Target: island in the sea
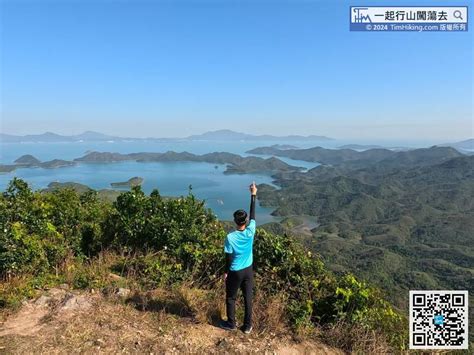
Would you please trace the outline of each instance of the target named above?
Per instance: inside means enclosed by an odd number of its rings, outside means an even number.
[[[80,158],[75,159],[76,162],[89,163],[108,163],[128,161],[145,162],[177,162],[181,161],[194,162],[204,162],[214,164],[228,164],[223,174],[269,173],[299,171],[304,168],[293,166],[273,157],[269,158],[253,157],[255,156],[243,157],[236,154],[224,152],[217,152],[200,155],[187,152],[179,152],[169,151],[164,153],[134,153],[126,154],[106,152],[92,152]]]
[[[63,167],[67,167],[76,165],[76,162],[59,159],[55,159],[48,161],[42,162],[38,159],[32,155],[28,154],[20,157],[14,161],[14,164],[8,164],[6,165],[0,164],[0,172],[10,172],[15,170],[18,168],[38,168],[51,169]]]
[[[78,163],[98,163],[102,164],[129,161],[144,162],[202,162],[214,164],[226,164],[225,174],[267,173],[272,174],[279,172],[295,172],[303,170],[305,168],[290,165],[275,157],[265,158],[252,156],[244,157],[236,154],[224,152],[217,152],[200,155],[193,154],[188,152],[179,152],[169,151],[164,153],[148,152],[126,154],[107,152],[90,152],[82,157],[69,161],[59,159],[43,162],[31,155],[25,155],[17,159],[14,165],[0,165],[0,172],[10,172],[18,168],[34,168],[39,167],[48,169],[72,166]],[[129,182],[121,183],[119,181],[120,187]],[[137,182],[136,178],[133,183]]]
[[[128,180],[123,182],[112,182],[111,185],[113,187],[128,187],[141,186],[144,180],[142,177],[133,177]]]

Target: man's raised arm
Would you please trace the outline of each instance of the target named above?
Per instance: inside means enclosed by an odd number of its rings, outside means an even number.
[[[249,231],[249,236],[253,237],[255,234],[256,229],[255,212],[256,197],[257,189],[255,182],[253,182],[250,186],[249,188],[251,193],[250,214],[249,218],[249,222],[247,226],[247,230]]]
[[[251,219],[255,220],[255,201],[257,197],[257,185],[255,185],[255,180],[250,187],[250,218],[248,219],[253,220]]]
[[[255,205],[257,189],[255,182],[253,182],[250,186],[251,198],[250,209],[250,213],[249,220],[255,220]]]

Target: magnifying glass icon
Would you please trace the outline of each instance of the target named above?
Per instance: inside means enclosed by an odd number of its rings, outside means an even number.
[[[453,17],[456,19],[461,19],[459,20],[463,21],[462,14],[460,10],[455,10],[453,13]]]

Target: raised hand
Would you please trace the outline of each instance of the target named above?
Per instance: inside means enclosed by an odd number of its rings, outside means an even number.
[[[257,189],[255,181],[253,181],[253,182],[250,186],[249,188],[251,193],[251,195],[256,195],[257,193]]]

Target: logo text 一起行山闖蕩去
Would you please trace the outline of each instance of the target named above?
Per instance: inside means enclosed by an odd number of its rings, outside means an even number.
[[[446,6],[442,7],[414,6],[357,6],[359,7],[352,6],[350,9],[350,31],[412,31],[417,32],[430,31],[463,32],[468,31],[468,6]]]

